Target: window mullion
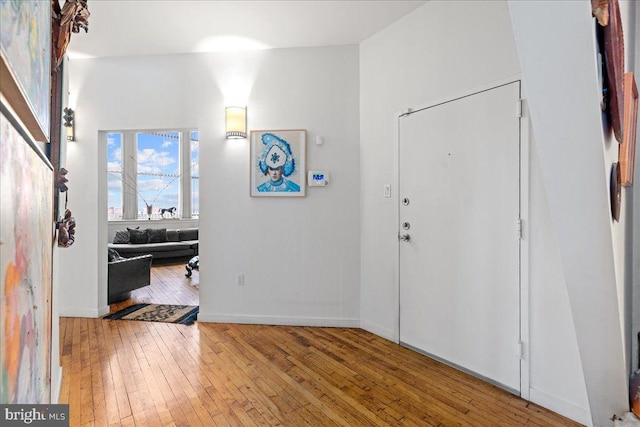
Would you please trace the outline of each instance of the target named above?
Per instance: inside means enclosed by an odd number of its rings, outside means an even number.
[[[181,218],[186,219],[191,219],[191,173],[190,169],[191,165],[191,142],[190,131],[184,129],[180,131],[180,194]]]
[[[137,144],[135,132],[124,132],[123,135],[122,161],[123,175],[123,204],[123,219],[138,219],[137,198]]]

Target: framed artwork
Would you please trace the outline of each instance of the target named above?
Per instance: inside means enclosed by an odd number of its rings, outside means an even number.
[[[26,403],[45,404],[51,403],[52,285],[52,255],[54,234],[53,209],[53,172],[51,164],[30,140],[25,138],[26,132],[16,125],[17,121],[11,116],[4,105],[0,104],[0,194],[0,293],[0,388],[0,404]]]
[[[15,114],[25,126],[36,141],[49,142],[50,114],[51,39],[51,1],[0,1],[0,79],[3,83],[1,91]]]
[[[305,197],[306,185],[306,130],[257,130],[250,133],[250,195],[254,197]]]
[[[607,106],[611,125],[615,137],[620,144],[623,140],[623,84],[624,62],[624,41],[618,0],[609,0],[609,20],[608,25],[604,27],[604,53],[606,73],[606,85],[608,93],[608,99]]]
[[[611,207],[612,217],[614,221],[618,222],[620,218],[622,196],[621,193],[621,177],[619,163],[615,162],[612,166],[611,170],[610,183],[610,201]]]
[[[638,104],[638,92],[633,72],[627,72],[624,76],[624,129],[623,142],[619,148],[619,157],[622,185],[627,187],[633,185],[634,168],[635,152],[637,132]]]

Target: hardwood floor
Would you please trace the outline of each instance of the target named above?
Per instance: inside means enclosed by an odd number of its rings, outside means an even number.
[[[228,426],[382,426],[395,425],[418,426],[573,426],[578,424],[481,381],[360,329],[268,326],[199,323],[189,326],[160,323],[80,318],[61,318],[60,329],[63,372],[61,403],[70,403],[70,426]],[[189,300],[193,294],[180,269],[170,268],[153,271],[157,280],[146,293],[136,296],[137,301],[150,300],[177,292]]]

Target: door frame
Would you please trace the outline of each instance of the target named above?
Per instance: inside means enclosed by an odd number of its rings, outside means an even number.
[[[521,378],[520,397],[529,401],[530,389],[530,370],[529,359],[530,319],[529,264],[529,237],[528,233],[529,207],[530,134],[531,136],[530,119],[521,74],[517,74],[469,89],[455,93],[449,96],[432,100],[394,113],[394,139],[393,143],[394,163],[394,181],[396,208],[394,212],[394,221],[396,233],[393,237],[395,242],[394,261],[394,306],[396,322],[394,326],[394,342],[400,345],[400,242],[396,234],[400,232],[400,204],[399,179],[400,167],[399,163],[400,137],[399,130],[401,117],[418,111],[436,106],[512,83],[520,82],[520,96],[522,103],[520,125],[520,214],[522,225],[522,237],[520,243],[520,338],[522,344],[522,355],[520,363]],[[514,116],[518,107],[514,105]],[[514,223],[514,233],[516,232]]]

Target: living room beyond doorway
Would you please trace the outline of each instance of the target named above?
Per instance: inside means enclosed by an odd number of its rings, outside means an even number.
[[[186,271],[185,266],[187,261],[181,262],[168,262],[160,263],[154,261],[151,268],[151,273],[150,286],[146,286],[131,292],[131,298],[110,305],[110,313],[114,313],[131,305],[144,303],[159,304],[190,305],[199,305],[199,270],[194,270],[190,278],[185,276]]]

